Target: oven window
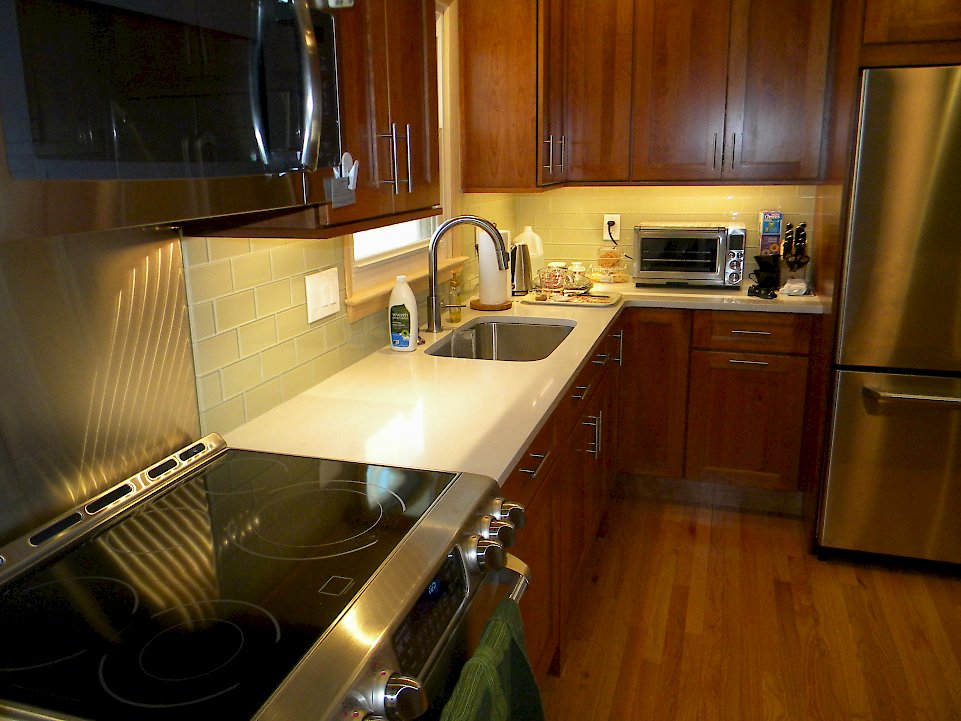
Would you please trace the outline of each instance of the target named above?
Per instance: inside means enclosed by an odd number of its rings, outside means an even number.
[[[666,271],[682,273],[717,273],[719,265],[719,254],[720,241],[717,236],[705,237],[692,237],[644,236],[641,246],[640,271]]]
[[[179,0],[19,0],[4,7],[0,21],[0,105],[9,171],[15,178],[57,180],[197,178],[254,175],[297,168],[303,123],[303,102],[297,32],[289,2],[186,2]]]

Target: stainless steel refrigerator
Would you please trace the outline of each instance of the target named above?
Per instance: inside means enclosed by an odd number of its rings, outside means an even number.
[[[820,546],[961,563],[961,222],[961,66],[926,68],[871,69],[863,74],[855,173],[842,282],[839,339],[835,360],[836,384],[827,476],[819,523]]]

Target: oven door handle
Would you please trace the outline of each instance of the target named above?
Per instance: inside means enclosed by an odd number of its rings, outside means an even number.
[[[507,597],[515,603],[519,603],[530,583],[530,570],[527,564],[512,554],[506,554],[504,567],[499,572],[499,582],[512,585]]]

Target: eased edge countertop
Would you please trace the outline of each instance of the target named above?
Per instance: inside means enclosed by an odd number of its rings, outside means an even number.
[[[788,297],[766,300],[748,297],[745,290],[639,289],[630,284],[595,286],[594,292],[617,291],[624,296],[618,305],[603,307],[537,305],[515,302],[510,310],[490,313],[465,309],[462,323],[477,317],[565,319],[576,323],[572,332],[549,357],[541,361],[513,362],[434,357],[423,352],[450,331],[449,325],[439,334],[420,332],[426,343],[413,352],[396,352],[386,346],[290,400],[225,435],[229,447],[392,466],[454,472],[470,472],[492,477],[501,485],[560,399],[561,393],[623,306],[800,313],[826,313],[828,302],[813,296]]]

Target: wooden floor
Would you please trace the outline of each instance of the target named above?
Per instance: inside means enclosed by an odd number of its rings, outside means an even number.
[[[596,569],[574,624],[562,676],[549,678],[541,687],[548,721],[803,720],[947,721],[961,718],[961,574],[837,560],[821,561],[807,552],[800,520],[643,498],[621,485],[598,540]]]

